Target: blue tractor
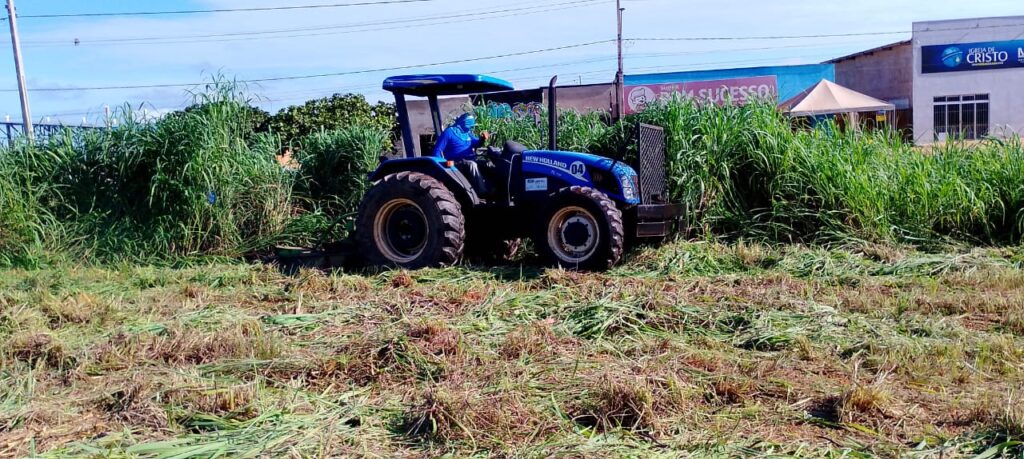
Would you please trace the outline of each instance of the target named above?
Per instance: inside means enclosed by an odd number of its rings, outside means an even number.
[[[488,147],[476,153],[488,190],[486,195],[474,187],[464,173],[450,161],[417,150],[406,102],[408,96],[428,99],[435,133],[439,138],[443,129],[438,97],[513,90],[511,83],[484,75],[412,75],[386,78],[382,88],[394,94],[405,155],[400,159],[385,159],[370,176],[373,185],[362,200],[356,221],[354,243],[362,259],[369,265],[414,269],[449,265],[460,261],[469,246],[495,251],[501,241],[529,238],[545,263],[578,270],[606,270],[621,260],[628,240],[667,237],[680,208],[666,201],[663,136],[658,127],[640,126],[637,169],[619,160],[586,153],[559,151],[555,148],[557,138],[555,77],[549,89],[549,149],[532,151],[514,142],[506,142],[502,148]]]

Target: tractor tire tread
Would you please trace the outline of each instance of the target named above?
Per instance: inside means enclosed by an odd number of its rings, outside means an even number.
[[[373,224],[374,216],[369,215],[372,206],[378,206],[383,195],[405,189],[409,196],[404,196],[415,201],[426,197],[434,209],[423,209],[429,215],[436,215],[433,222],[440,227],[432,228],[439,232],[438,245],[433,252],[401,267],[415,269],[427,267],[449,266],[457,263],[462,259],[465,241],[465,219],[461,206],[455,196],[443,183],[428,175],[421,173],[404,171],[386,176],[369,190],[359,206],[355,235],[355,240],[363,254],[364,259],[371,265],[382,266],[399,266],[384,257],[376,247]]]

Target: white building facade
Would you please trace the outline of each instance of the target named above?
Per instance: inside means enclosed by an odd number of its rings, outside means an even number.
[[[913,24],[914,77],[913,82],[913,126],[915,143],[926,144],[954,138],[979,139],[990,135],[1004,137],[1015,133],[1024,135],[1024,16],[921,22]]]

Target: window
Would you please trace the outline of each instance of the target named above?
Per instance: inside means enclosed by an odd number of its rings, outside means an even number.
[[[989,134],[989,97],[986,93],[981,95],[943,96],[934,98],[933,114],[934,118],[934,130],[937,138],[944,133],[949,138],[958,138],[972,140],[983,138]]]

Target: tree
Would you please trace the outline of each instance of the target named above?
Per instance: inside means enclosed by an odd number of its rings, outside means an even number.
[[[371,105],[362,95],[354,94],[336,95],[309,101],[304,104],[283,109],[268,119],[261,130],[267,130],[280,136],[286,145],[292,143],[301,137],[322,130],[332,130],[357,125],[383,128],[394,133],[397,126],[394,104],[380,102]]]

